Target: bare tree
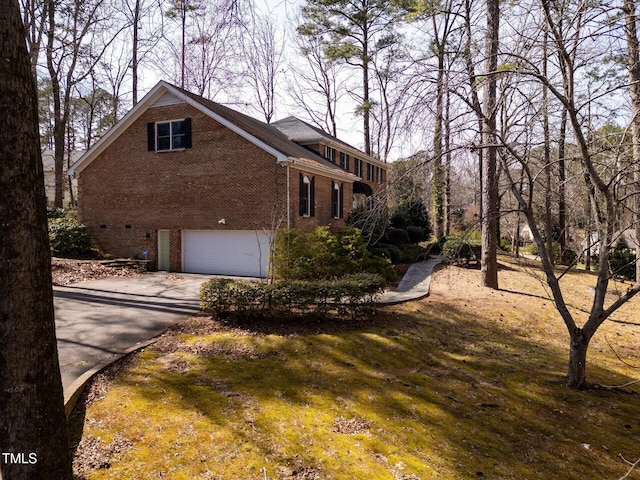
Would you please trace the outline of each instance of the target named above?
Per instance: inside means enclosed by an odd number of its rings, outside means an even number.
[[[284,44],[284,38],[279,37],[276,25],[271,17],[256,17],[248,36],[244,41],[245,75],[250,84],[252,97],[253,95],[255,102],[250,105],[264,116],[266,123],[270,123],[275,113],[276,97],[276,88],[283,64]]]
[[[20,0],[23,22],[24,23],[32,73],[35,80],[37,77],[37,66],[47,23],[46,8],[47,0]]]
[[[339,102],[346,92],[346,82],[342,73],[342,66],[336,61],[326,56],[324,48],[325,43],[320,37],[297,35],[294,39],[297,48],[304,60],[304,65],[291,65],[292,75],[287,77],[287,81],[290,86],[289,91],[296,105],[304,111],[314,124],[337,137],[337,110]]]
[[[626,143],[610,127],[595,129],[591,126],[598,111],[612,106],[598,101],[605,96],[609,104],[615,96],[611,94],[628,88],[628,83],[619,81],[611,72],[602,72],[598,75],[583,75],[582,71],[597,64],[602,69],[618,68],[602,61],[619,53],[611,40],[620,30],[620,21],[605,4],[568,1],[563,3],[563,11],[557,10],[558,2],[539,0],[539,10],[522,16],[530,31],[512,28],[511,34],[530,44],[532,38],[542,38],[545,28],[563,62],[546,71],[540,56],[544,50],[537,45],[538,50],[503,52],[505,62],[502,71],[510,70],[509,80],[524,96],[530,96],[529,90],[545,91],[564,107],[575,143],[571,148],[570,164],[576,186],[587,198],[594,229],[594,235],[587,229],[586,246],[597,249],[598,261],[592,305],[583,322],[578,322],[582,312],[571,309],[565,300],[562,280],[567,270],[556,272],[544,240],[535,206],[536,173],[533,169],[534,165],[523,151],[523,139],[516,136],[499,138],[503,168],[513,195],[526,219],[536,244],[551,297],[570,336],[569,350],[568,387],[580,388],[586,385],[586,362],[589,343],[602,324],[640,290],[639,281],[611,301],[606,297],[614,272],[610,269],[613,248],[622,232],[632,227],[636,216],[626,214],[631,207],[626,200],[636,195],[636,190],[627,188],[627,180],[638,165],[626,159]],[[514,174],[524,170],[526,188],[521,189]],[[572,28],[560,29],[561,20]],[[636,65],[631,56],[629,66]]]
[[[115,17],[106,10],[105,0],[94,0],[90,2],[75,0],[66,0],[62,2],[48,0],[47,7],[48,26],[46,55],[48,72],[51,80],[53,103],[54,130],[55,198],[54,202],[57,207],[63,207],[63,172],[65,148],[65,133],[69,119],[71,99],[75,86],[84,80],[94,69],[111,43],[113,43],[125,26],[115,27],[107,30],[107,23]]]
[[[0,70],[0,115],[4,127],[0,132],[0,273],[0,388],[0,416],[2,420],[0,431],[0,451],[4,453],[0,465],[0,476],[8,480],[71,479],[72,475],[66,427],[62,384],[57,356],[43,170],[39,143],[37,93],[29,56],[25,46],[25,35],[17,0],[0,0],[0,58],[12,67]]]

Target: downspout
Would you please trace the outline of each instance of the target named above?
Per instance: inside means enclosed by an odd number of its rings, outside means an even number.
[[[290,219],[290,169],[288,164],[286,165],[287,177],[287,214],[286,212],[287,218],[287,228],[291,228]]]

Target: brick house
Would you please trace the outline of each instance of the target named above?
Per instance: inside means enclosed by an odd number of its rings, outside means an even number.
[[[164,82],[159,82],[132,110],[72,166],[69,172],[77,177],[79,215],[103,250],[117,256],[147,258],[158,270],[250,276],[266,276],[271,238],[279,225],[309,230],[321,224],[339,229],[355,203],[380,191],[386,179],[385,165],[327,134],[309,144],[283,132],[285,123],[295,123],[290,116],[277,128]],[[385,171],[371,181],[366,178],[366,163]],[[363,163],[357,170],[353,161],[341,166],[339,159],[343,153]]]

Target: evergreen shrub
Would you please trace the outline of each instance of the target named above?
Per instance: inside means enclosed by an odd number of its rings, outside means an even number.
[[[331,280],[308,281],[298,280],[282,280],[274,284],[233,280],[223,278],[210,280],[204,283],[199,291],[202,308],[208,313],[219,316],[239,315],[245,317],[264,317],[314,315],[325,317],[329,315],[357,317],[375,310],[375,298],[386,286],[385,280],[378,275],[360,273]]]
[[[49,220],[49,239],[51,248],[54,255],[61,255],[66,256],[83,254],[91,251],[91,239],[88,227],[74,219],[64,218],[54,218]]]

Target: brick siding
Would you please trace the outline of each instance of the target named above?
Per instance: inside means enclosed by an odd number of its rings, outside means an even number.
[[[287,170],[272,156],[198,110],[186,104],[181,104],[148,109],[79,174],[79,212],[81,220],[90,228],[93,238],[103,250],[116,256],[141,258],[145,249],[153,269],[157,264],[158,229],[170,230],[170,271],[182,271],[181,238],[184,229],[245,230],[273,229],[275,217],[285,215]],[[307,230],[321,224],[331,225],[335,230],[344,224],[344,220],[334,220],[331,216],[331,178],[315,174],[315,218],[299,217],[299,189],[298,170],[290,167],[290,225]],[[192,148],[179,151],[157,152],[147,151],[147,123],[180,119],[192,118]],[[344,218],[351,209],[352,201],[351,184],[344,181]],[[227,222],[223,225],[218,222],[223,218]]]

